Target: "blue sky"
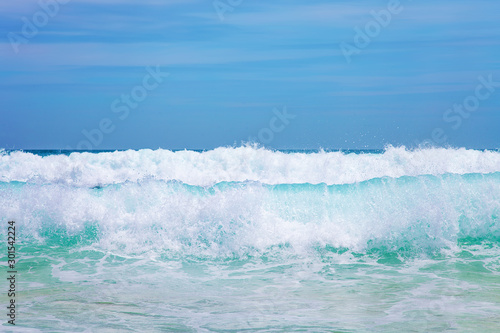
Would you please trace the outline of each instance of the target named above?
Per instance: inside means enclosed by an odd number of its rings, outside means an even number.
[[[239,144],[250,139],[273,148],[381,148],[388,144],[413,146],[426,140],[433,144],[475,148],[500,148],[500,2],[479,0],[412,0],[370,1],[300,1],[220,0],[216,6],[227,9],[219,16],[212,0],[60,0],[56,7],[53,0],[37,1],[27,0],[0,3],[0,30],[3,39],[0,44],[0,148],[15,149],[72,148],[111,149],[139,148],[202,149]],[[145,78],[151,89],[130,107],[121,101],[122,96],[143,93]],[[371,27],[362,47],[354,41],[358,30],[365,31]],[[346,58],[339,45],[356,46],[359,52]],[[390,19],[377,22],[373,13],[390,13]],[[460,113],[453,107],[464,103],[473,111]],[[154,81],[149,71],[168,73]],[[283,121],[277,114],[291,115]],[[482,99],[475,97],[478,88]],[[28,26],[38,29],[34,34]]]

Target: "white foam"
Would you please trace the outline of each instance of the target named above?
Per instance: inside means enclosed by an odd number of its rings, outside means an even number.
[[[430,175],[478,173],[490,173],[500,171],[500,152],[457,149],[432,148],[411,151],[403,147],[390,147],[382,154],[347,154],[340,152],[296,153],[285,153],[247,146],[235,148],[218,148],[207,152],[156,150],[123,151],[108,153],[73,153],[69,155],[54,155],[43,157],[29,153],[22,152],[0,153],[0,181],[6,182],[15,181],[35,183],[53,183],[92,187],[97,185],[114,184],[151,178],[158,180],[176,180],[193,185],[209,186],[221,182],[252,180],[267,184],[294,183],[313,183],[340,184],[353,183],[386,176],[391,177]]]
[[[141,253],[153,250],[163,250],[189,255],[225,256],[233,254],[242,255],[255,252],[261,253],[277,246],[285,246],[298,253],[307,253],[319,246],[345,247],[355,251],[362,251],[371,248],[385,248],[396,251],[402,247],[425,251],[454,245],[459,237],[500,237],[500,172],[489,175],[460,175],[406,177],[398,179],[385,178],[351,185],[281,185],[271,186],[258,183],[238,183],[210,188],[188,186],[180,183],[151,180],[93,189],[57,184],[5,184],[0,187],[0,218],[15,218],[23,235],[46,241],[58,234],[65,238],[54,240],[57,244],[71,241],[71,235],[84,235],[86,226],[93,224],[97,229],[97,236],[89,236],[102,249],[119,253]]]

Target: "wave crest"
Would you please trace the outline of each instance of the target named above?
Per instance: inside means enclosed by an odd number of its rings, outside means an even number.
[[[324,183],[329,185],[355,183],[375,178],[429,175],[480,173],[486,174],[500,171],[500,153],[495,151],[482,151],[462,149],[431,148],[414,150],[408,150],[404,147],[389,147],[381,154],[364,153],[360,154],[338,152],[288,153],[247,146],[235,148],[219,148],[206,152],[157,150],[121,151],[105,153],[72,153],[68,156],[64,155],[41,156],[19,151],[0,154],[0,181],[6,182],[15,181],[43,184],[53,183],[89,187],[150,179],[170,181],[175,180],[191,185],[210,186],[222,182],[232,182],[255,181],[267,184]]]
[[[221,183],[211,187],[192,186],[180,182],[151,180],[104,186],[100,188],[85,188],[60,184],[41,185],[11,182],[0,184],[0,217],[17,220],[22,238],[57,244],[91,243],[103,249],[131,253],[155,250],[186,255],[227,256],[263,253],[277,247],[296,253],[308,253],[318,248],[345,248],[355,251],[370,251],[377,248],[395,252],[404,249],[416,252],[427,252],[457,245],[461,239],[489,239],[496,242],[500,239],[500,173],[485,175],[481,174],[380,178],[354,184],[334,185],[290,184],[268,185],[257,182],[239,182]]]

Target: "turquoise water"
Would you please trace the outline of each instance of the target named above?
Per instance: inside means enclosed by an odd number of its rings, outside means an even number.
[[[4,225],[0,240],[6,244],[7,220],[16,220],[18,258],[16,332],[411,332],[494,332],[500,329],[500,152],[459,149],[434,149],[410,150],[392,147],[382,151],[281,151],[271,151],[256,147],[222,148],[206,152],[153,150],[90,153],[5,151],[0,154],[0,219]],[[8,304],[7,283],[0,295],[1,304]],[[1,261],[6,272],[7,251],[1,252]],[[2,331],[12,331],[4,319]]]

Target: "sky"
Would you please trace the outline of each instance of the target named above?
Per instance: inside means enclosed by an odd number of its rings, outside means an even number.
[[[423,145],[477,148],[500,148],[500,2],[488,0],[295,1],[225,0],[24,0],[0,2],[0,149],[211,149],[221,146],[236,146],[249,142],[276,149],[379,149],[388,145],[413,147]]]

